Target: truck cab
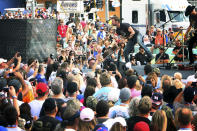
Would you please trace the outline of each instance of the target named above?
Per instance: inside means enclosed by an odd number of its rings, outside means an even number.
[[[171,27],[175,32],[181,26],[183,26],[183,28],[187,28],[189,25],[189,21],[187,16],[186,18],[184,14],[186,7],[190,4],[185,0],[124,0],[122,4],[122,15],[123,21],[121,22],[125,22],[129,23],[137,29],[144,35],[146,31],[146,30],[149,26],[153,25],[158,28],[163,28],[167,30]]]

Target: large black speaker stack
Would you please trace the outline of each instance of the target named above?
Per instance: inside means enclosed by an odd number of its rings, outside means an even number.
[[[18,20],[12,19],[8,19],[6,20],[0,20],[0,58],[4,58],[9,59],[13,57],[16,52],[20,52],[21,55],[24,62],[27,62],[28,59],[33,57],[38,59],[42,61],[51,54],[55,54],[56,56],[56,41],[57,27],[56,20],[50,19],[45,20],[31,19],[16,19]]]

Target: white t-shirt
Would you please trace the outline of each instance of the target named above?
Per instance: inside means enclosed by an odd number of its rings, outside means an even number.
[[[18,106],[22,105],[24,102],[22,101],[17,100]],[[11,103],[13,104],[13,99],[11,99]]]
[[[195,75],[191,75],[187,77],[187,82],[197,82],[197,79],[195,79]]]
[[[43,104],[45,100],[34,100],[29,103],[29,104],[31,108],[31,112],[32,116],[33,117],[37,116],[39,119],[39,115]]]
[[[127,62],[125,66],[130,69],[132,69],[132,66],[131,62]]]
[[[111,76],[111,78],[112,84],[114,88],[118,88],[118,84],[114,76]]]
[[[52,83],[56,77],[57,72],[52,72],[49,78],[49,81]]]

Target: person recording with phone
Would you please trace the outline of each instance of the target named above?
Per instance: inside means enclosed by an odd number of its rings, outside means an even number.
[[[117,81],[123,77],[121,75],[117,68],[116,64],[112,62],[110,62],[108,69],[107,69],[109,73],[111,76],[111,80],[113,87],[118,88],[118,84]]]

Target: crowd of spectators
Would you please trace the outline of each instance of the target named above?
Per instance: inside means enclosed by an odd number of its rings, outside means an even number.
[[[24,8],[23,10],[23,8],[19,9],[15,8],[18,10],[14,10],[14,7],[13,9],[7,10],[3,11],[5,12],[0,12],[0,19],[54,19],[58,18],[56,17],[58,13],[58,12],[54,10],[51,12],[48,10],[44,8],[38,9],[40,8],[36,8],[35,11],[35,17],[33,17],[33,14],[31,9],[30,8],[28,9]]]
[[[182,74],[178,72],[170,76],[166,74],[161,76],[160,68],[153,68],[150,61],[141,47],[139,53],[130,56],[131,61],[122,66],[120,63],[125,61],[123,53],[124,48],[128,41],[124,37],[116,36],[116,29],[110,26],[110,22],[107,24],[102,23],[98,20],[95,22],[86,22],[84,18],[78,23],[70,18],[68,22],[59,19],[57,42],[57,57],[53,56],[48,57],[42,61],[39,61],[35,58],[29,58],[27,63],[22,62],[22,56],[17,52],[14,57],[8,61],[2,58],[0,60],[0,130],[17,131],[23,130],[42,131],[46,130],[55,131],[108,131],[151,131],[166,131],[187,130],[191,131],[197,129],[197,117],[196,113],[197,109],[196,101],[197,95],[197,73],[197,64],[195,67],[195,73],[183,81]],[[137,71],[132,68],[133,65],[144,65],[144,75],[139,75]],[[155,46],[163,43],[157,43],[157,38],[147,36],[151,38],[150,41],[156,42]],[[154,34],[155,30],[152,26],[149,33]],[[164,44],[168,42],[164,41]]]

